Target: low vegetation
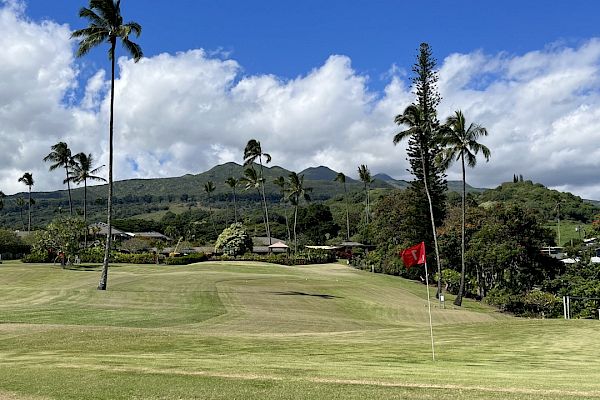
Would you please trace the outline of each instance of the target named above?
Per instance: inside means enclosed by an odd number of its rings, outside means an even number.
[[[600,397],[597,382],[598,359],[592,350],[600,345],[596,321],[531,320],[508,317],[467,298],[460,309],[449,304],[441,310],[434,301],[433,315],[437,362],[432,362],[424,286],[419,283],[380,274],[369,274],[341,265],[286,267],[246,262],[204,263],[187,266],[114,266],[111,271],[112,289],[106,292],[94,290],[100,266],[63,268],[44,265],[3,264],[0,268],[0,364],[0,397],[15,399],[185,399],[192,398],[219,399],[393,398],[410,399],[452,398],[457,399],[576,399]]]

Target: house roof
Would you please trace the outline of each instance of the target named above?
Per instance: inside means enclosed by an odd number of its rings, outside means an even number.
[[[139,238],[154,239],[172,240],[171,238],[158,232],[150,231],[152,232],[143,232],[129,233],[130,236]]]
[[[327,246],[309,245],[304,246],[309,249],[320,250],[336,250],[341,248],[343,246]]]
[[[92,224],[88,227],[90,228],[94,228],[94,227],[99,229],[98,234],[101,235],[106,235],[108,232],[108,225],[105,223],[101,222],[97,222],[97,223]],[[112,235],[117,236],[122,236],[127,237],[131,236],[129,234],[114,227],[112,227],[111,232]]]
[[[269,246],[268,247],[272,249],[276,249],[279,248],[284,249],[288,249],[289,247],[284,243],[280,241],[277,242]]]
[[[349,241],[345,241],[340,244],[340,246],[345,247],[366,247],[369,246],[358,242]]]
[[[269,242],[269,238],[267,237],[252,237],[253,244],[256,246],[268,246],[274,243],[281,242],[285,244],[285,240],[279,239],[275,237],[271,237],[271,243]]]

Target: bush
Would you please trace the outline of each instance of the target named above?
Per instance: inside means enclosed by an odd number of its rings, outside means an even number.
[[[290,266],[297,265],[301,265],[327,263],[335,262],[337,257],[333,254],[328,252],[313,252],[307,253],[301,253],[295,256],[289,256],[283,253],[263,255],[248,253],[241,256],[234,257],[226,255],[216,256],[212,257],[211,260],[216,261],[230,261],[234,260],[245,261],[254,261],[271,263]]]
[[[22,260],[25,263],[44,263],[51,262],[51,256],[48,252],[40,251],[35,251],[31,253],[24,256]]]
[[[119,253],[112,253],[111,256],[111,262],[119,263],[142,264],[156,264],[156,254],[152,253],[129,254]]]
[[[164,260],[166,265],[185,265],[200,262],[207,261],[208,257],[203,253],[193,253],[184,256],[176,257],[169,257]]]
[[[250,250],[252,250],[253,246],[252,240],[241,223],[234,223],[229,227],[224,229],[222,233],[219,236],[215,244],[215,251],[231,256],[235,256],[243,254]]]

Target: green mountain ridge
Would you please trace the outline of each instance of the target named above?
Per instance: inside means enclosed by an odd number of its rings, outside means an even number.
[[[224,183],[228,177],[240,178],[246,167],[234,162],[229,162],[214,167],[198,174],[188,174],[178,177],[138,179],[131,179],[114,182],[115,218],[126,218],[170,210],[183,211],[192,207],[203,207],[208,204],[208,197],[204,190],[204,184],[211,180],[217,188],[212,195],[213,208],[228,208],[231,197],[231,188]],[[341,196],[344,191],[343,186],[334,180],[337,172],[325,166],[306,168],[299,175],[305,175],[305,186],[312,188],[311,196],[314,201],[324,201]],[[32,192],[32,197],[36,203],[32,209],[34,225],[39,226],[45,225],[59,213],[68,211],[68,195],[65,189],[48,192]],[[271,204],[278,204],[281,199],[280,188],[273,184],[273,180],[280,176],[287,178],[291,171],[279,166],[263,166],[267,199]],[[88,186],[88,213],[90,220],[102,220],[106,202],[106,185]],[[27,193],[22,192],[4,198],[5,207],[0,216],[0,225],[18,228],[23,226],[20,210],[14,201],[18,197],[27,198]],[[569,215],[584,220],[599,207],[590,202],[586,203],[572,194],[568,194],[569,206]],[[481,202],[506,201],[509,196],[509,191],[501,186],[497,189],[475,188],[467,184],[467,192],[482,196]],[[404,189],[409,186],[409,182],[395,179],[384,173],[374,175],[373,189],[383,190]],[[240,207],[253,207],[260,198],[259,193],[254,189],[247,190],[241,185],[237,190],[237,197]],[[75,209],[79,211],[83,208],[83,187],[78,187],[71,190]],[[347,177],[347,190],[360,198],[359,194],[364,188],[362,182]],[[448,181],[448,190],[461,193],[462,181]],[[545,215],[550,215],[547,204],[539,207]],[[578,214],[577,209],[579,203],[584,210]],[[27,211],[25,207],[23,214],[25,220]],[[545,197],[538,193],[537,197]],[[548,189],[538,184],[540,188]],[[535,203],[534,199],[529,205]]]

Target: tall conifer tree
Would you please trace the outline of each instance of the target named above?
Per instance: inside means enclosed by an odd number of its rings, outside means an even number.
[[[436,63],[428,43],[422,43],[419,50],[419,54],[413,68],[414,77],[412,79],[417,98],[415,103],[406,108],[404,112],[396,117],[395,122],[400,125],[407,125],[409,129],[394,135],[395,144],[408,137],[408,144],[407,153],[412,175],[416,178],[410,183],[415,195],[415,202],[420,204],[419,209],[429,209],[430,225],[424,221],[419,227],[421,236],[431,249],[435,250],[438,273],[438,297],[441,293],[441,267],[435,227],[440,226],[445,216],[445,206],[447,185],[443,167],[436,163],[436,156],[442,152],[440,141],[441,131],[436,109],[440,102],[441,97],[437,90],[438,76],[435,69]]]

